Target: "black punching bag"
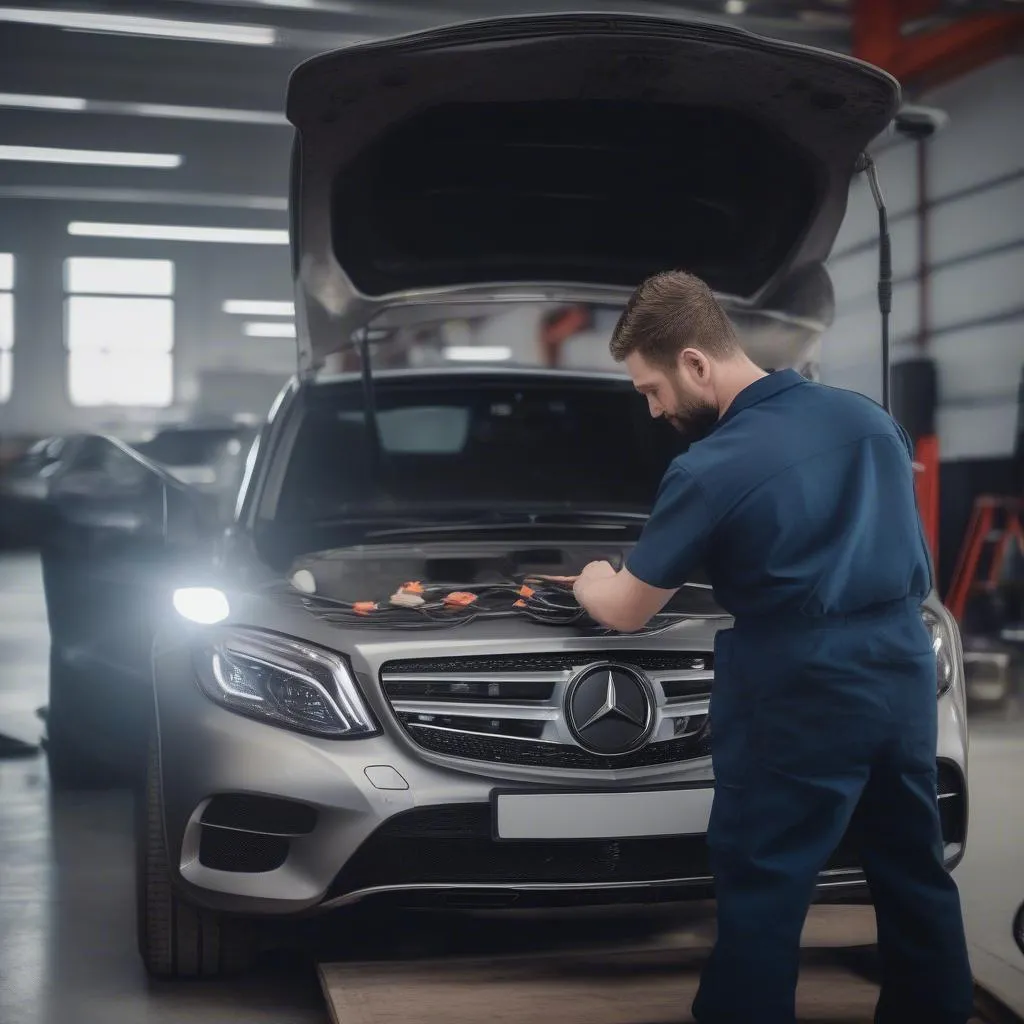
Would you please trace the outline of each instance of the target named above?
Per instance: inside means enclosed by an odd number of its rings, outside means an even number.
[[[891,391],[893,415],[906,430],[915,444],[923,437],[934,436],[936,427],[936,411],[938,395],[938,379],[935,361],[927,357],[917,357],[894,364],[891,369]]]

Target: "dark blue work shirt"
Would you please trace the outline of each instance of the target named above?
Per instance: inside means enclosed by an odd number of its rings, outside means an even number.
[[[770,619],[802,621],[855,614],[899,600],[922,601],[932,586],[931,564],[916,504],[909,437],[882,408],[862,395],[809,382],[790,369],[760,378],[738,395],[710,434],[672,462],[663,479],[651,517],[626,564],[632,575],[657,588],[674,589],[685,583],[699,563],[705,567],[719,605],[741,622]]]

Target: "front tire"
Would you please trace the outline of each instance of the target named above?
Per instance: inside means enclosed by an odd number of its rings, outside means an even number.
[[[250,951],[245,937],[233,922],[214,913],[198,909],[184,902],[174,890],[171,883],[163,820],[163,808],[158,754],[155,739],[150,739],[145,780],[137,801],[136,826],[136,882],[138,947],[147,971],[152,977],[165,978],[211,977],[242,971],[248,966]]]

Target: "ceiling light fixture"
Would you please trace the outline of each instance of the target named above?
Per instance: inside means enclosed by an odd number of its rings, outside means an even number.
[[[254,316],[280,316],[295,317],[295,307],[293,302],[280,301],[248,300],[226,300],[222,306],[223,312],[228,314]]]
[[[270,26],[189,21],[66,10],[42,10],[0,7],[0,22],[15,23],[58,28],[73,31],[169,38],[191,41],[227,43],[257,46],[273,46],[277,40],[277,32]]]
[[[162,154],[70,149],[13,145],[0,145],[0,160],[24,162],[163,169],[174,169],[180,167],[183,161],[182,156],[175,154]]]
[[[725,12],[730,15],[741,15],[745,13],[747,9],[747,5],[746,0],[726,0],[725,7]]]
[[[72,221],[68,225],[68,234],[74,236],[231,244],[287,245],[289,240],[288,230],[155,225]]]
[[[275,125],[288,125],[287,120],[283,113],[269,111],[235,108],[226,108],[103,100],[89,100],[81,98],[25,94],[0,93],[0,107],[61,112],[70,112],[222,122]]]
[[[217,108],[147,103],[122,103],[95,101],[90,101],[86,110],[91,112],[132,115],[136,116],[222,122],[276,125],[285,125],[289,123],[283,113],[235,108]]]
[[[246,336],[256,338],[296,338],[296,328],[293,323],[279,322],[246,322],[243,327],[243,332]]]
[[[464,346],[449,346],[444,349],[444,357],[451,361],[474,362],[497,362],[509,360],[512,356],[512,349],[506,346],[479,346],[468,345]]]
[[[0,93],[0,106],[24,109],[77,112],[85,110],[88,102],[82,98],[6,93]]]

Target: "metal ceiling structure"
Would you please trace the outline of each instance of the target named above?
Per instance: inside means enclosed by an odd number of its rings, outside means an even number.
[[[855,16],[871,5],[864,0],[540,0],[20,0],[0,0],[0,198],[102,203],[106,201],[164,209],[183,206],[230,208],[237,221],[258,226],[284,216],[290,131],[281,111],[290,69],[310,55],[352,42],[504,13],[633,10],[741,25],[757,32],[842,51],[863,50]],[[1022,11],[1023,0],[928,0],[930,24],[984,11]],[[88,156],[97,151],[122,154],[99,167]],[[53,150],[72,150],[57,163],[41,158]]]
[[[850,17],[848,0],[693,0],[689,3],[557,0],[213,0],[37,0],[9,6],[0,4],[0,198],[127,203],[160,206],[230,207],[234,224],[250,210],[256,225],[278,220],[284,212],[290,131],[281,112],[290,69],[308,56],[352,42],[497,14],[588,9],[615,12],[625,8],[739,24],[758,32],[843,50],[850,48]],[[98,152],[155,156],[155,160],[92,165],[88,154]],[[58,164],[42,158],[52,150],[73,151]]]

